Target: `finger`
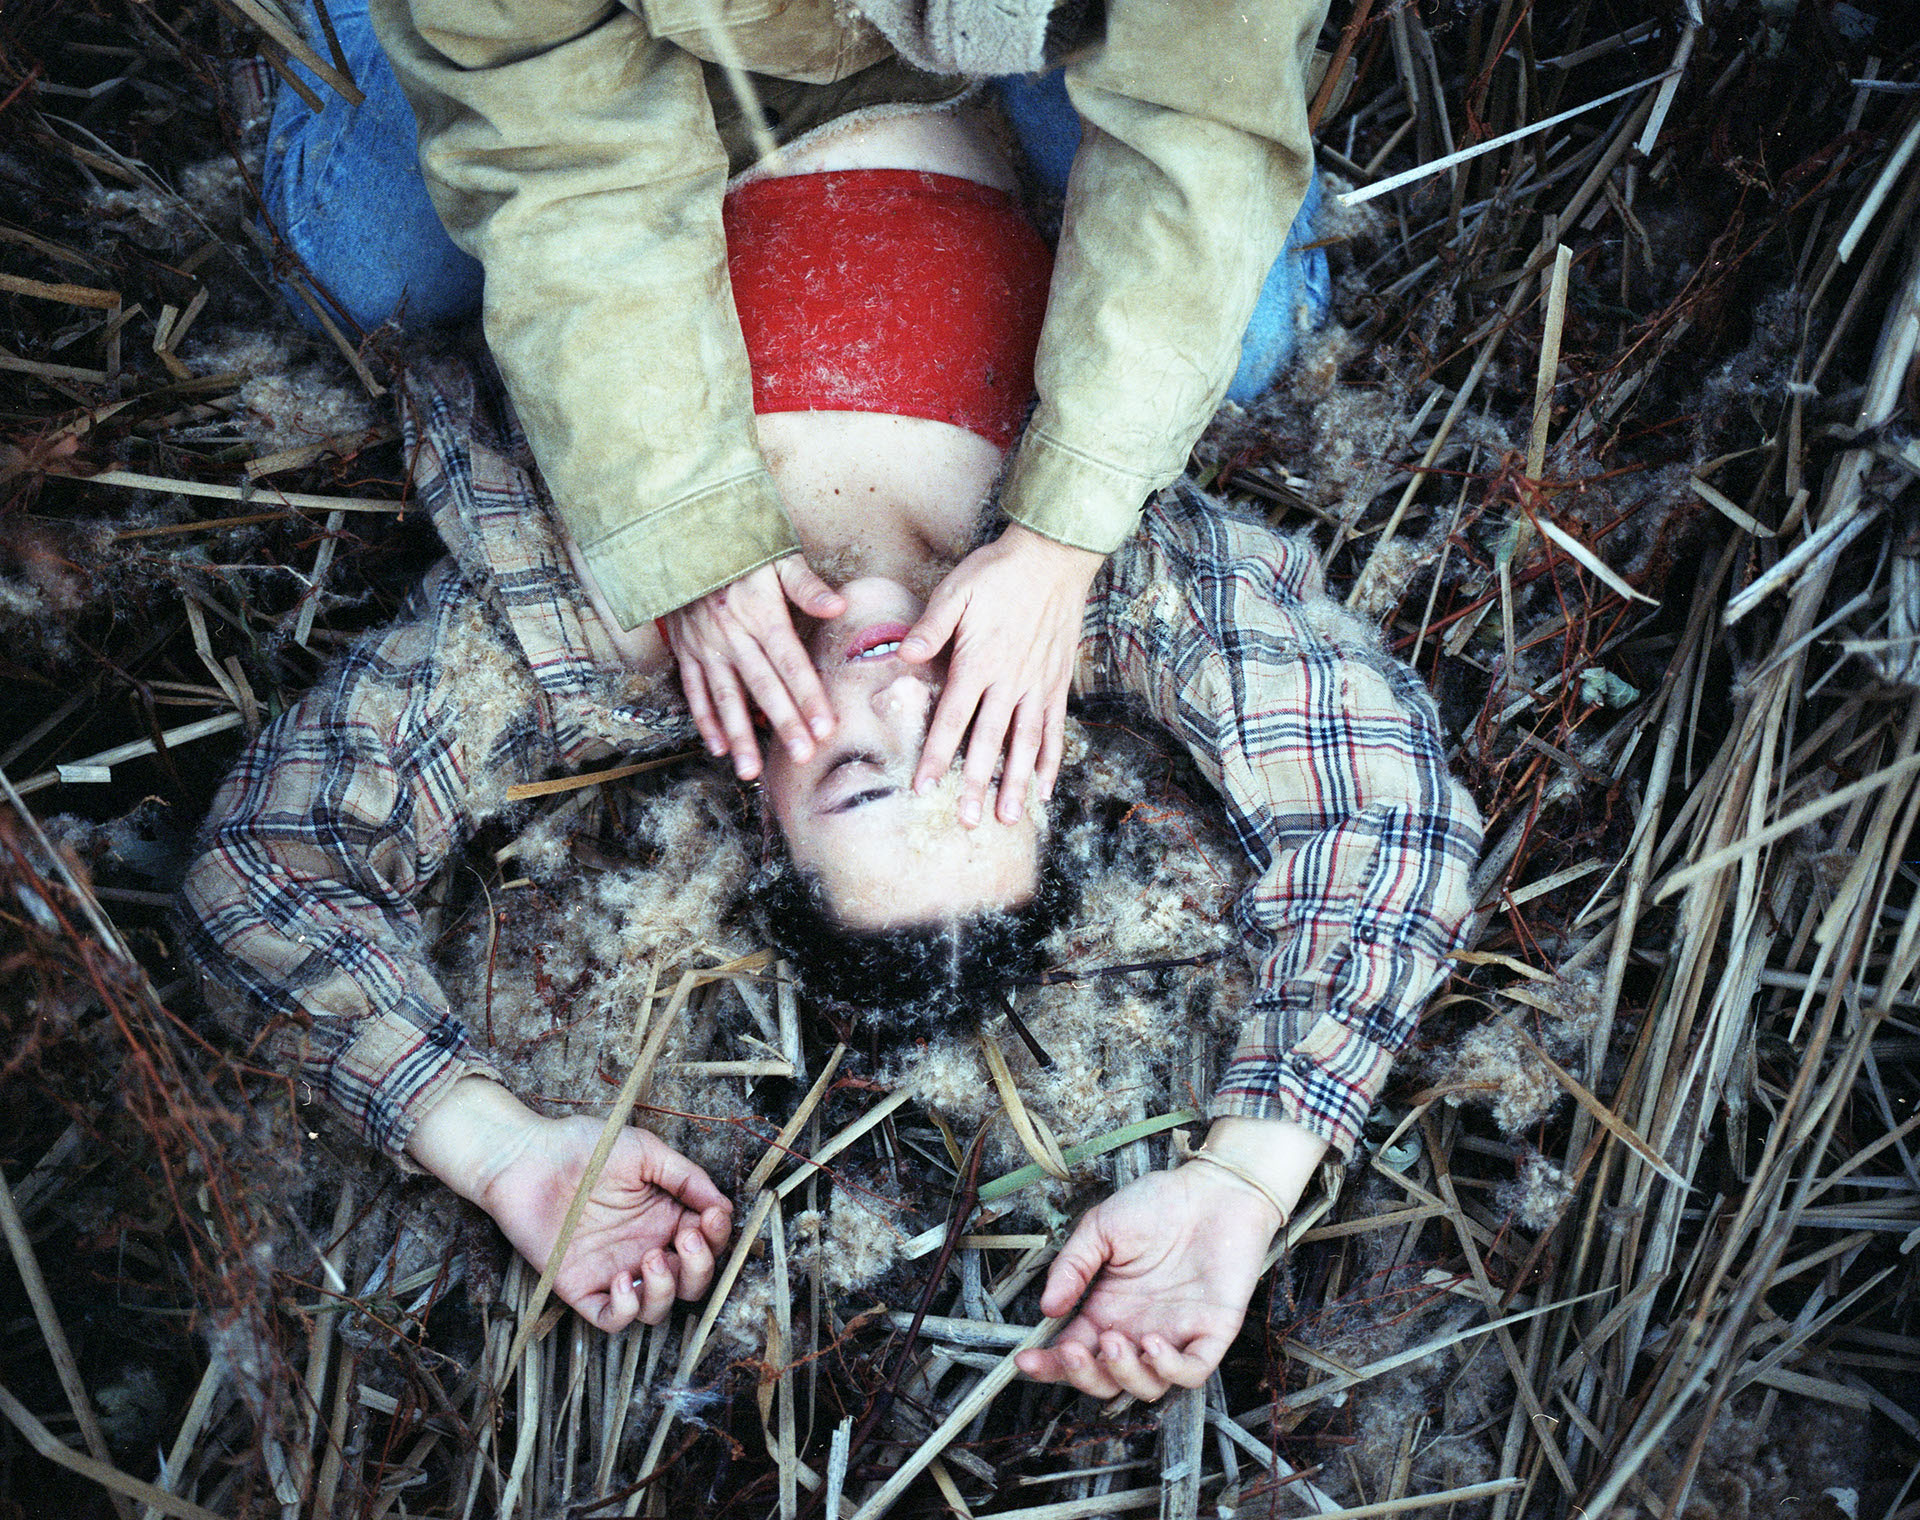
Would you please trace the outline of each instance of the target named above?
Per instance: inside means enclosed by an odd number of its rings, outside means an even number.
[[[640,1301],[631,1273],[621,1270],[612,1280],[604,1303],[599,1305],[597,1314],[588,1316],[601,1330],[611,1333],[624,1329],[636,1319],[640,1312]]]
[[[629,1131],[645,1150],[641,1173],[646,1180],[665,1190],[686,1207],[702,1213],[703,1228],[709,1214],[719,1220],[719,1233],[713,1237],[715,1245],[725,1239],[730,1224],[731,1202],[702,1168],[649,1132],[629,1125]]]
[[[1096,1354],[1097,1335],[1083,1320],[1078,1321],[1051,1346],[1022,1352],[1015,1357],[1016,1366],[1033,1381],[1071,1384],[1079,1390],[1101,1399],[1113,1398],[1120,1390],[1107,1375]],[[1068,1338],[1073,1328],[1084,1329],[1086,1342]]]
[[[1020,1353],[1016,1358],[1016,1365],[1036,1381],[1060,1382],[1068,1380],[1069,1370],[1065,1352],[1069,1346],[1078,1347],[1089,1359],[1097,1353],[1099,1333],[1085,1315],[1079,1315],[1063,1327],[1048,1346]]]
[[[714,1267],[714,1256],[698,1226],[691,1225],[680,1232],[676,1239],[676,1248],[679,1258],[679,1277],[677,1290],[679,1298],[691,1300],[704,1294],[711,1281]]]
[[[1063,760],[1064,746],[1064,704],[1056,704],[1046,715],[1034,779],[1035,792],[1039,801],[1044,803],[1051,798]]]
[[[929,724],[913,785],[915,792],[922,794],[943,777],[951,766],[960,741],[973,717],[983,690],[982,685],[969,674],[956,670],[951,675]]]
[[[816,574],[802,554],[791,554],[776,562],[776,572],[783,592],[792,603],[815,618],[830,618],[838,616],[846,610],[846,599]]]
[[[1169,1385],[1155,1370],[1141,1360],[1138,1350],[1129,1337],[1118,1332],[1109,1332],[1101,1337],[1101,1361],[1109,1376],[1125,1391],[1144,1402],[1153,1402],[1165,1395]]]
[[[666,1318],[676,1295],[675,1277],[663,1251],[654,1248],[642,1257],[638,1318],[646,1324],[659,1324]]]
[[[725,732],[723,753],[731,755],[736,773],[743,780],[751,780],[758,776],[762,768],[761,754],[755,737],[749,709],[731,670],[709,673],[709,685],[720,724]]]
[[[1043,725],[1032,714],[1032,703],[1023,703],[1018,711],[1007,747],[1006,761],[999,784],[997,814],[1002,822],[1012,824],[1021,817],[1043,736]]]
[[[824,739],[830,735],[835,725],[835,716],[818,672],[807,650],[790,628],[778,631],[764,646],[773,677],[780,683],[780,697],[798,710],[799,720],[813,739]],[[772,711],[763,700],[763,709]]]
[[[1097,1231],[1084,1218],[1073,1232],[1050,1268],[1040,1303],[1041,1313],[1048,1317],[1063,1317],[1079,1303],[1105,1261],[1107,1253],[1099,1241]],[[1072,1333],[1083,1324],[1077,1319],[1056,1342],[1079,1338]],[[1085,1330],[1087,1345],[1094,1344],[1093,1331]]]
[[[732,1212],[730,1204],[723,1199],[721,1205],[705,1209],[701,1215],[701,1229],[711,1248],[716,1251],[726,1243],[731,1233]]]
[[[966,604],[965,599],[950,592],[943,586],[937,589],[901,644],[899,654],[910,663],[921,663],[931,659],[952,638]]]
[[[716,757],[727,754],[727,737],[710,698],[703,668],[691,655],[680,655],[677,660],[684,694],[697,729],[710,754]]]
[[[803,761],[811,756],[815,741],[789,690],[789,685],[762,645],[741,638],[735,645],[735,674],[795,761]],[[816,674],[789,626],[781,636],[798,657],[818,695],[818,706],[827,716],[830,730],[830,712]],[[746,719],[751,733],[751,712]]]
[[[1224,1336],[1204,1335],[1195,1338],[1183,1349],[1176,1349],[1162,1337],[1150,1334],[1143,1339],[1141,1350],[1142,1361],[1168,1383],[1187,1388],[1200,1387],[1219,1365],[1229,1344]]]
[[[990,688],[976,715],[965,761],[959,813],[963,824],[971,828],[980,821],[985,792],[1000,761],[1013,717],[1013,702],[999,694],[999,688]]]
[[[1111,1370],[1100,1357],[1084,1346],[1073,1342],[1061,1347],[1060,1353],[1066,1381],[1080,1391],[1100,1400],[1110,1399],[1125,1391],[1112,1375]]]
[[[1049,1348],[1031,1348],[1016,1354],[1015,1363],[1020,1372],[1032,1381],[1053,1383],[1062,1381],[1065,1375],[1057,1352]]]

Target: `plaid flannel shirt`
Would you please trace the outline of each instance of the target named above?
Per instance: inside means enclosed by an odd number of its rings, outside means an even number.
[[[447,368],[415,388],[411,424],[417,487],[454,555],[432,572],[395,626],[360,643],[305,699],[248,747],[216,798],[184,891],[186,942],[218,1007],[244,1027],[267,1026],[293,1078],[398,1161],[415,1121],[463,1074],[495,1075],[434,976],[415,897],[477,826],[504,806],[507,786],[608,756],[687,745],[693,732],[674,685],[627,675],[583,596],[536,491],[522,438],[493,431],[466,372]],[[1088,601],[1075,692],[1136,698],[1188,749],[1219,792],[1257,876],[1238,904],[1237,923],[1257,961],[1257,992],[1212,1112],[1297,1120],[1346,1154],[1456,942],[1481,833],[1474,806],[1446,773],[1437,714],[1415,675],[1384,652],[1374,632],[1325,598],[1309,552],[1179,484],[1151,502],[1140,529],[1104,568]]]

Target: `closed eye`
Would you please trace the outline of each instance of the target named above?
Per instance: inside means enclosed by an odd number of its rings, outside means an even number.
[[[828,810],[829,814],[844,814],[872,802],[879,801],[897,794],[900,788],[892,786],[863,790],[845,799]]]

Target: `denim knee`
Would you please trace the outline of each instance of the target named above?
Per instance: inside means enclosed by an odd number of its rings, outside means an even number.
[[[365,7],[333,0],[328,12],[364,102],[354,106],[302,68],[302,78],[324,103],[318,113],[282,81],[271,124],[263,188],[267,214],[288,246],[359,327],[370,328],[399,315],[412,327],[468,319],[480,310],[481,266],[451,241],[433,208],[418,166],[416,121],[366,16]],[[316,325],[304,302],[289,294],[294,311],[309,328]]]

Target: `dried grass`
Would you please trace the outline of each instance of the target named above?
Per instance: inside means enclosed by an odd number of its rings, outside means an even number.
[[[542,1306],[536,1282],[442,1196],[346,1155],[269,1073],[195,1032],[163,911],[185,837],[237,741],[309,683],[323,654],[387,614],[433,548],[411,520],[381,401],[392,333],[304,347],[268,295],[272,237],[251,231],[263,72],[303,46],[267,4],[24,3],[0,15],[0,393],[0,625],[6,629],[4,1043],[1,1047],[0,1505],[112,1502],[122,1514],[595,1515],[638,1512],[1111,1514],[1916,1515],[1920,1079],[1913,823],[1920,802],[1915,410],[1920,313],[1920,62],[1897,5],[1673,7],[1621,30],[1609,6],[1357,5],[1340,32],[1354,87],[1321,124],[1340,320],[1272,397],[1219,419],[1197,454],[1210,485],[1312,535],[1337,585],[1435,685],[1492,828],[1472,955],[1421,1031],[1372,1156],[1332,1208],[1310,1210],[1222,1378],[1157,1410],[1106,1411],[1007,1381],[1059,1219],[1009,1127],[969,1186],[968,1129],[999,1107],[981,1065],[969,1110],[887,1094],[909,1074],[825,1057],[786,990],[736,966],[698,987],[684,976],[751,945],[659,952],[623,995],[624,1056],[583,1098],[732,1092],[707,1132],[744,1182],[737,1268],[711,1302],[658,1330],[605,1338]],[[1123,1178],[1163,1158],[1165,1119],[1084,1113],[1058,1159]],[[888,1314],[862,1314],[852,1257],[886,1238]],[[613,787],[550,798],[559,854]],[[1062,1110],[1011,1062],[1036,1155]],[[880,1200],[938,1175],[911,1226]],[[781,1070],[795,1074],[786,1128],[762,1111]],[[756,1045],[709,1051],[718,1026],[751,1027]],[[1179,1049],[1166,1093],[1205,1073]]]

